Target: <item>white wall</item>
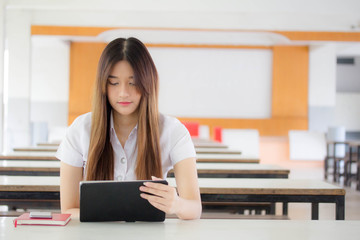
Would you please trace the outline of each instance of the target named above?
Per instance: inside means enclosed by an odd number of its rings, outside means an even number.
[[[82,0],[72,1],[54,0],[50,1],[32,0],[8,0],[8,8],[19,8],[33,11],[33,24],[42,24],[59,25],[113,26],[176,27],[203,28],[247,29],[264,30],[268,29],[277,30],[289,30],[346,31],[351,30],[351,26],[359,26],[359,16],[360,2],[356,0],[320,0],[316,1],[308,0],[295,0],[291,1],[283,0],[210,0],[206,1],[200,0],[188,0],[176,1],[156,0],[152,1],[142,0],[127,1],[123,0],[112,0],[96,1]]]
[[[314,44],[310,46],[309,51],[309,114],[309,130],[314,131],[326,132],[328,127],[334,124],[334,114],[336,90],[336,45],[333,43],[325,43],[321,44]]]
[[[5,37],[4,31],[5,31],[4,27],[5,23],[4,19],[5,13],[5,5],[4,1],[0,0],[0,152],[1,152],[3,148],[4,132],[4,128],[3,124],[4,124],[3,118],[4,110],[3,106],[4,106],[3,100],[4,98],[3,93],[4,93],[3,89],[4,79],[4,47],[5,49],[4,42],[4,35]]]
[[[336,46],[333,44],[320,44],[318,45],[311,45],[309,49],[309,106],[335,106],[336,82]]]
[[[7,9],[5,19],[5,38],[8,55],[8,69],[4,70],[8,72],[8,79],[5,79],[4,85],[7,96],[5,104],[4,122],[5,126],[4,133],[4,151],[17,145],[29,145],[30,141],[30,137],[29,133],[30,129],[30,34],[30,26],[31,20],[30,12],[19,10],[12,10],[10,15]]]
[[[31,101],[36,102],[45,101],[64,102],[68,101],[69,93],[69,69],[70,47],[69,42],[54,37],[40,36],[32,36],[31,41],[32,52],[31,57]]]
[[[357,57],[354,53],[351,58],[355,59],[354,60],[354,64],[337,64],[336,70],[337,72],[337,82],[336,89],[337,87],[337,92],[350,92],[348,93],[360,92],[360,54],[357,55]]]
[[[346,131],[360,131],[360,92],[356,93],[337,93],[336,95],[335,120],[335,125],[338,126],[345,126]]]
[[[32,140],[32,144],[36,144],[35,136],[41,136],[41,142],[49,141],[47,137],[56,127],[66,127],[68,120],[68,108],[69,86],[69,70],[70,48],[69,42],[55,37],[39,36],[33,36],[31,40],[31,75],[30,98],[31,103],[30,108],[30,115]],[[46,132],[42,134],[36,132],[37,130]]]
[[[267,118],[271,117],[272,62],[272,51],[261,49],[230,49],[192,49],[170,48],[150,48],[150,52],[158,69],[160,80],[159,107],[160,111],[166,114],[181,117],[220,118]]]

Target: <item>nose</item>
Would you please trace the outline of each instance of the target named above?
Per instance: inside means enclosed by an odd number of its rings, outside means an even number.
[[[119,85],[119,95],[121,98],[128,97],[129,95],[129,86],[128,88],[127,84],[123,84],[123,83]]]

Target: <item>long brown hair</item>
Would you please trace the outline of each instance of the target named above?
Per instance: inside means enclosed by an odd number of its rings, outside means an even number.
[[[114,155],[112,146],[110,140],[110,118],[112,108],[108,100],[106,87],[109,75],[114,65],[118,62],[124,60],[128,61],[133,68],[135,83],[142,96],[140,102],[138,109],[139,113],[136,150],[137,154],[136,167],[135,172],[138,180],[147,180],[154,176],[162,177],[161,155],[160,151],[159,136],[158,87],[158,74],[154,63],[148,51],[143,43],[135,38],[118,38],[109,43],[104,50],[99,61],[96,81],[93,99],[91,128],[89,151],[86,169],[86,180],[110,180],[114,179]]]

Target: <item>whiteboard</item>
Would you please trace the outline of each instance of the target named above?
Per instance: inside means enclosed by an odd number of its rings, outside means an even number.
[[[211,118],[271,118],[272,66],[272,50],[268,49],[223,49],[201,48],[164,48],[150,47],[149,49],[158,71],[160,80],[159,103],[159,111],[165,114],[180,117]]]

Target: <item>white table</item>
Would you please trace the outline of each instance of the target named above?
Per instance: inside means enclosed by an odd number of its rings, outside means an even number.
[[[53,240],[62,239],[72,240],[79,239],[130,239],[163,240],[197,240],[201,239],[210,240],[216,240],[228,238],[236,239],[267,240],[298,240],[311,239],[318,240],[322,239],[331,240],[358,240],[360,233],[360,221],[314,221],[304,220],[300,221],[290,220],[250,220],[228,219],[206,219],[185,221],[176,219],[167,219],[162,223],[140,222],[131,223],[121,222],[109,222],[81,223],[76,219],[72,219],[65,227],[51,226],[29,226],[19,225],[15,229],[13,225],[13,218],[3,216],[0,220],[0,239],[23,239],[30,240],[49,239]]]

